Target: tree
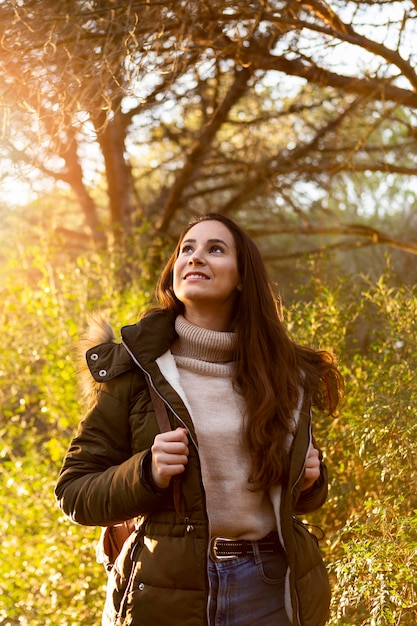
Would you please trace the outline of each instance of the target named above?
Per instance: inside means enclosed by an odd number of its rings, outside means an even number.
[[[83,215],[85,231],[98,242],[108,239],[109,230],[117,235],[130,233],[147,219],[164,236],[177,233],[179,227],[191,214],[214,209],[240,217],[253,228],[267,220],[277,228],[301,225],[306,233],[330,223],[355,246],[366,237],[368,242],[392,244],[384,233],[347,228],[326,198],[349,181],[374,173],[397,175],[401,188],[415,177],[417,77],[414,67],[413,32],[417,8],[411,0],[375,3],[337,0],[331,7],[323,0],[201,2],[180,0],[160,3],[106,0],[70,2],[46,0],[41,6],[32,0],[5,0],[0,7],[2,30],[2,109],[7,112],[3,154],[17,164],[31,164],[41,176],[69,185]],[[335,245],[350,245],[334,231]],[[405,243],[408,252],[416,253],[415,244]],[[105,196],[97,197],[96,186],[105,189]]]

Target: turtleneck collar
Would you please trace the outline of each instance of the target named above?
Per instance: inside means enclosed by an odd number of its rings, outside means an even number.
[[[193,371],[212,376],[230,376],[233,368],[233,358],[238,334],[231,332],[219,332],[196,326],[180,315],[175,320],[175,329],[179,337],[171,347],[177,366]]]
[[[232,361],[237,339],[237,334],[232,332],[219,332],[196,326],[188,321],[181,314],[176,318],[175,325],[175,329],[178,335],[178,339],[172,347],[173,354],[199,360],[215,363],[226,363]]]

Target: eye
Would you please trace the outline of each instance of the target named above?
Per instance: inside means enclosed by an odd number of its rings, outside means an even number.
[[[221,253],[224,251],[222,247],[222,246],[215,244],[217,245],[212,245],[209,250],[210,252]]]
[[[192,252],[193,250],[192,246],[188,244],[185,244],[181,249],[181,253],[184,254],[186,254]]]

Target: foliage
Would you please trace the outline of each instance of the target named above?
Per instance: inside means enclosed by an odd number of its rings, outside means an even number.
[[[417,564],[417,467],[415,462],[417,447],[415,412],[417,393],[415,374],[417,351],[415,346],[417,297],[416,289],[394,286],[388,272],[374,285],[362,276],[357,281],[326,288],[316,279],[318,301],[291,312],[289,323],[298,337],[314,343],[317,347],[334,348],[340,357],[340,364],[346,379],[346,400],[340,416],[335,421],[323,420],[317,426],[317,437],[324,445],[331,478],[331,486],[327,506],[317,515],[317,522],[326,529],[327,539],[326,555],[334,578],[334,593],[331,625],[359,624],[369,626],[396,624],[415,624],[417,616],[417,602],[414,571]]]
[[[147,264],[141,262],[141,252],[137,252],[137,267],[143,269],[131,281],[135,286],[126,292],[124,288],[123,253],[114,249],[105,255],[92,252],[72,261],[63,250],[52,247],[42,229],[37,244],[28,245],[26,233],[15,251],[9,254],[9,264],[3,270],[1,324],[5,331],[0,370],[0,397],[2,408],[0,420],[0,474],[3,487],[0,497],[2,514],[0,525],[2,556],[0,592],[0,625],[69,626],[98,623],[105,581],[104,569],[94,562],[94,545],[98,530],[76,527],[60,513],[54,500],[53,490],[64,454],[82,413],[78,391],[76,375],[78,357],[76,346],[91,311],[106,309],[109,317],[117,325],[132,323],[153,298],[147,289]]]
[[[40,230],[36,244],[29,244],[27,232],[22,232],[15,250],[9,250],[7,267],[3,268],[1,323],[5,331],[0,376],[1,417],[0,422],[0,472],[3,488],[0,493],[2,558],[0,568],[0,624],[14,626],[80,626],[99,622],[104,599],[106,573],[94,560],[94,546],[99,529],[80,528],[64,518],[55,504],[53,490],[65,450],[84,410],[78,398],[76,371],[76,345],[91,310],[104,308],[115,327],[134,322],[139,312],[150,305],[152,277],[143,251],[136,252],[139,271],[126,282],[124,254],[132,254],[133,246],[126,253],[115,247],[104,254],[89,250],[79,258],[52,243],[49,230]],[[390,266],[375,284],[362,275],[352,279],[329,277],[325,283],[321,277],[321,265],[312,263],[305,269],[304,286],[292,297],[285,318],[293,337],[318,348],[335,349],[346,379],[346,400],[338,419],[315,415],[316,438],[325,451],[331,482],[328,504],[307,520],[324,528],[326,538],[322,546],[331,572],[334,593],[330,626],[413,625],[417,621],[417,604],[415,578],[417,547],[417,470],[416,466],[417,444],[415,417],[417,351],[416,347],[417,289],[393,284]]]

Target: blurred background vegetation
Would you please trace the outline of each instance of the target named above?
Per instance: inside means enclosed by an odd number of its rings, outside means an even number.
[[[183,224],[199,213],[217,210],[234,218],[256,238],[284,304],[287,325],[296,341],[336,351],[346,380],[346,401],[337,420],[316,416],[316,435],[325,452],[331,481],[328,503],[308,520],[324,529],[323,551],[334,583],[330,626],[416,625],[417,621],[417,470],[416,462],[417,278],[416,148],[417,144],[416,1],[377,2],[306,0],[235,2],[81,0],[70,3],[60,0],[4,0],[0,5],[1,40],[0,45],[0,320],[5,333],[0,362],[0,541],[0,626],[79,626],[99,624],[105,589],[105,571],[95,561],[94,546],[99,530],[75,526],[59,513],[52,493],[61,462],[83,412],[77,385],[77,344],[92,310],[104,310],[115,329],[133,322],[153,302],[155,280]]]

